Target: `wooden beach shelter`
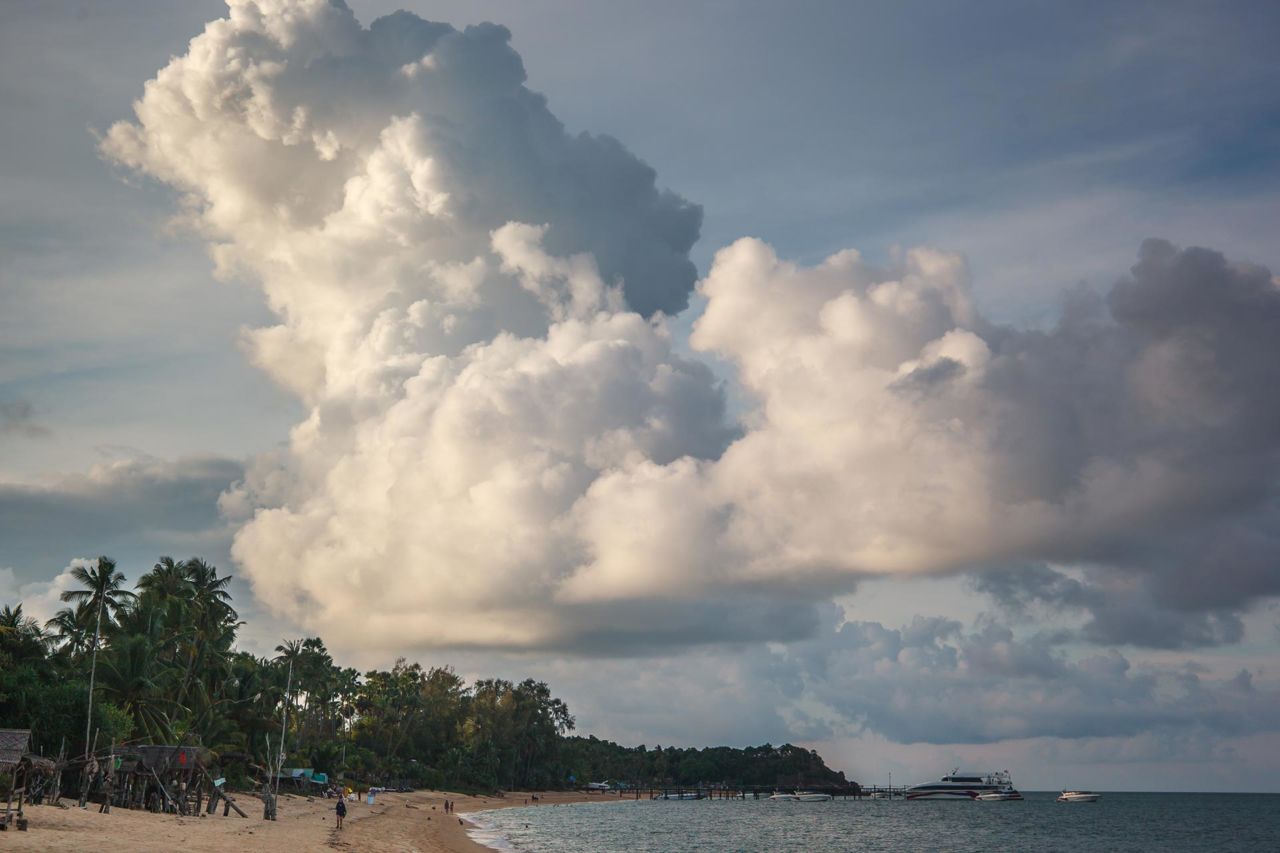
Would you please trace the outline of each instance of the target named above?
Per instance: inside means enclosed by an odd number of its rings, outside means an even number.
[[[11,780],[10,790],[7,795],[4,813],[0,820],[0,830],[7,830],[12,824],[20,830],[26,830],[27,824],[23,809],[31,771],[31,763],[26,759],[30,743],[30,729],[0,729],[0,772],[9,776]],[[16,797],[16,809],[14,803]]]
[[[207,751],[195,746],[143,744],[122,751],[122,759],[118,768],[120,777],[119,790],[113,793],[116,804],[131,808],[144,808],[186,815],[200,813],[206,777]]]

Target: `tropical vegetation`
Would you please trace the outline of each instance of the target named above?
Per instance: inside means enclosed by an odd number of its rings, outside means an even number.
[[[770,785],[793,777],[812,782],[844,780],[811,752],[795,747],[694,750],[629,748],[591,738],[567,737],[575,722],[567,707],[542,681],[482,679],[469,683],[448,666],[427,667],[400,659],[388,670],[361,671],[337,664],[319,637],[284,640],[270,656],[258,657],[235,647],[241,623],[228,588],[230,577],[203,560],[162,557],[128,589],[126,577],[109,557],[102,557],[72,570],[78,586],[61,594],[65,606],[43,625],[25,613],[21,603],[0,608],[0,727],[32,728],[35,749],[47,756],[84,754],[91,676],[93,697],[88,748],[140,742],[197,745],[209,749],[228,775],[262,775],[277,767],[305,767],[359,782],[480,790],[560,788],[588,779],[624,780],[641,784],[689,784],[714,781]]]

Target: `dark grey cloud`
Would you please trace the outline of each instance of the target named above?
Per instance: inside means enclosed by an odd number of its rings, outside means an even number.
[[[1083,288],[1068,295],[1059,325],[1044,333],[993,328],[986,333],[996,355],[987,379],[1000,411],[994,420],[1002,469],[998,484],[1008,498],[1068,505],[1103,465],[1133,474],[1130,480],[1117,479],[1110,491],[1135,490],[1130,500],[1146,509],[1115,525],[1102,518],[1039,550],[1041,558],[1084,565],[1087,580],[1077,580],[1039,563],[987,571],[975,579],[976,588],[1015,610],[1034,602],[1089,612],[1083,635],[1096,642],[1179,647],[1237,642],[1244,634],[1238,614],[1260,599],[1280,594],[1280,393],[1280,289],[1267,269],[1230,262],[1219,253],[1199,248],[1178,249],[1165,241],[1147,240],[1131,275],[1118,282],[1105,298]]]
[[[1007,407],[998,412],[998,445],[1010,462],[1004,487],[1015,494],[1058,501],[1080,482],[1090,462],[1103,458],[1133,462],[1145,454],[1197,478],[1198,504],[1209,511],[1232,512],[1267,495],[1271,478],[1256,463],[1273,466],[1280,439],[1280,397],[1268,392],[1280,384],[1280,359],[1275,358],[1280,335],[1280,294],[1267,269],[1231,263],[1220,253],[1198,248],[1179,250],[1163,240],[1146,240],[1131,275],[1115,284],[1105,300],[1086,288],[1068,295],[1059,323],[1047,333],[994,327],[984,333],[995,356],[986,384]]]
[[[1250,671],[1215,678],[1194,667],[1136,665],[1116,650],[1074,658],[1064,637],[1045,633],[1018,634],[1006,625],[984,619],[966,628],[951,620],[920,618],[898,629],[875,622],[838,623],[839,613],[827,613],[828,620],[816,637],[776,650],[758,672],[761,680],[777,685],[804,686],[791,694],[801,703],[826,707],[832,731],[866,729],[901,743],[959,744],[1042,737],[1068,738],[1126,737],[1154,731],[1175,733],[1210,729],[1223,734],[1244,734],[1280,728],[1271,707],[1280,696],[1272,682],[1259,687]]]
[[[132,458],[101,464],[85,475],[65,477],[48,486],[0,484],[0,566],[13,569],[19,581],[47,581],[74,558],[104,554],[113,556],[132,580],[161,554],[202,555],[225,566],[231,534],[219,517],[217,504],[220,493],[243,474],[243,465],[238,461],[214,458],[189,458],[170,462],[149,458]]]
[[[972,588],[991,597],[1002,609],[1012,615],[1032,619],[1043,613],[1079,614],[1087,619],[1074,636],[1078,639],[1101,645],[1132,645],[1153,648],[1192,648],[1237,643],[1245,637],[1239,588],[1229,589],[1226,595],[1212,595],[1197,599],[1186,595],[1182,585],[1214,584],[1215,567],[1185,563],[1177,576],[1146,572],[1141,566],[1092,565],[1082,568],[1083,580],[1042,564],[990,570],[972,576]],[[1178,592],[1179,599],[1171,603],[1166,591]],[[1229,604],[1214,603],[1225,596]]]
[[[22,399],[14,400],[0,400],[0,435],[14,435],[32,438],[45,436],[50,433],[50,429],[36,419],[34,408],[29,401]]]

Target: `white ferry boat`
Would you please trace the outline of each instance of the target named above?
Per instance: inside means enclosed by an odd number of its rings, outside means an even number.
[[[1004,786],[1000,780],[1001,774],[990,774],[986,776],[970,773],[960,773],[957,768],[937,782],[924,783],[907,788],[904,796],[908,800],[930,799],[935,800],[974,800],[981,794],[989,792],[997,792]],[[1007,784],[1007,772],[1002,776]]]

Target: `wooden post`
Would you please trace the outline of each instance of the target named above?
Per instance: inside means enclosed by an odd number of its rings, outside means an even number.
[[[100,730],[93,732],[92,749],[86,752],[85,762],[82,771],[82,777],[81,794],[78,804],[81,809],[86,808],[92,773],[97,773],[96,748],[96,744]],[[86,731],[86,739],[88,736],[88,731]],[[92,766],[93,772],[89,771]]]
[[[62,738],[53,783],[53,794],[51,804],[58,805],[61,795],[61,783],[63,767],[65,762],[65,756],[66,738],[64,734]]]
[[[223,816],[228,816],[228,810],[234,809],[239,816],[243,818],[247,818],[247,816],[234,801],[230,795],[213,784],[213,780],[206,769],[202,767],[201,772],[210,785],[212,792],[210,796],[210,814],[213,810],[214,796],[221,797],[225,804]]]
[[[17,789],[18,798],[17,815],[17,819],[16,824],[19,831],[27,831],[27,822],[24,813],[24,802],[27,788],[30,782],[30,766],[28,765],[26,772],[22,774],[22,780],[21,787]],[[14,771],[14,784],[17,785],[18,775],[21,769],[21,762]]]

